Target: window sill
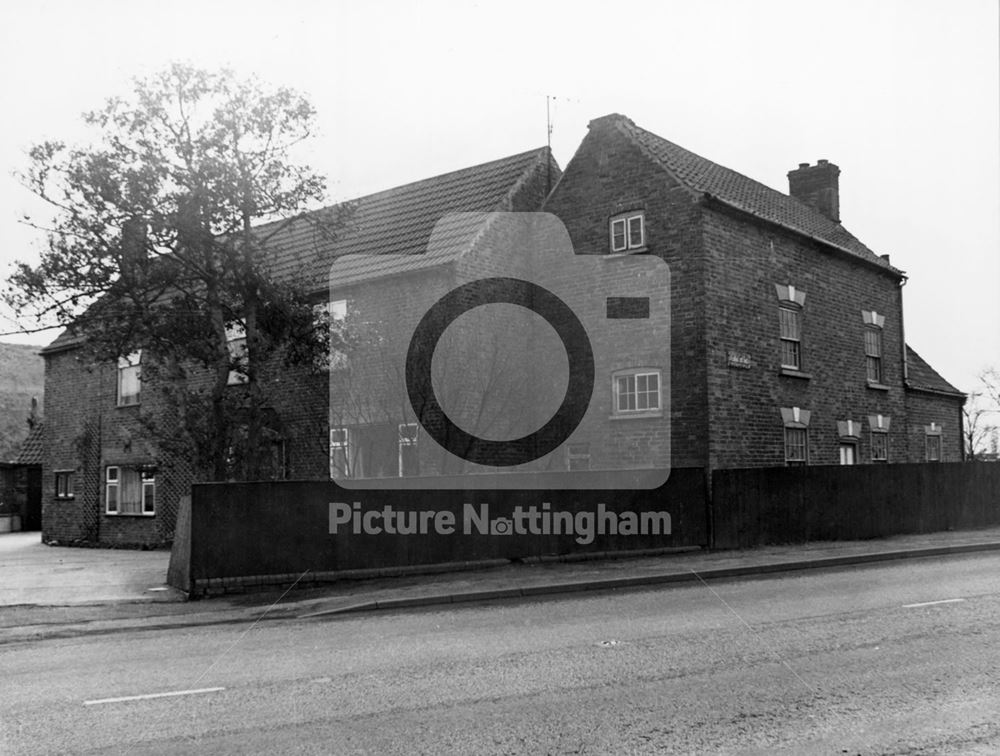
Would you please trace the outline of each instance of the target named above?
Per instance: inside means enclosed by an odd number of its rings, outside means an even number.
[[[892,388],[890,386],[879,383],[868,381],[867,384],[867,388],[874,390],[883,391],[888,391]]]
[[[649,252],[648,244],[643,246],[619,251],[610,251],[600,257],[607,258],[623,258],[638,254],[644,254]]]
[[[806,380],[810,380],[813,375],[791,368],[782,367],[780,371],[779,375],[786,377],[791,377]]]
[[[116,407],[118,409],[123,409],[139,407],[142,404],[139,402],[133,402],[125,404],[117,404]]]
[[[125,513],[109,512],[105,512],[105,516],[110,517],[126,517],[149,518],[155,517],[157,515],[154,513]]]
[[[71,501],[75,500],[75,495],[55,495],[55,500],[60,502]]]
[[[615,421],[639,419],[648,419],[663,418],[663,411],[642,411],[640,412],[614,414],[609,416],[609,420]]]

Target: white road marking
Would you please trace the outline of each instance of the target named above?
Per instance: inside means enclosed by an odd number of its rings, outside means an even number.
[[[143,700],[198,694],[223,691],[225,687],[213,687],[211,688],[193,689],[120,697],[90,700],[84,701],[84,706],[112,703],[118,703],[130,701]]]
[[[951,603],[964,602],[965,598],[951,598],[953,599],[948,599],[903,605],[903,608],[914,608]]]

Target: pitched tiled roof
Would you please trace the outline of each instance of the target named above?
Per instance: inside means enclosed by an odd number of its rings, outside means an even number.
[[[68,328],[62,331],[57,337],[40,351],[40,354],[50,354],[75,347],[81,343],[83,340]]]
[[[473,213],[510,210],[513,196],[528,179],[546,170],[550,160],[548,148],[542,148],[394,188],[357,199],[346,225],[331,239],[309,217],[285,224],[260,227],[261,232],[275,231],[271,241],[277,251],[275,271],[281,277],[303,276],[319,289],[327,287],[332,259],[345,255],[363,255],[365,259],[356,259],[337,274],[344,282],[440,264],[453,258],[462,251],[462,244],[449,245],[436,256],[423,255],[436,222],[450,213]],[[372,255],[414,255],[412,259],[387,258],[381,262]],[[452,231],[460,240],[467,237],[466,229],[455,227]],[[558,177],[558,169],[553,162],[554,179]]]
[[[907,387],[920,390],[925,390],[952,394],[956,396],[965,396],[962,392],[947,381],[938,373],[907,344],[906,348],[907,370]]]
[[[273,251],[273,272],[280,279],[305,281],[316,292],[327,290],[332,260],[343,255],[361,255],[339,272],[344,282],[438,265],[454,258],[464,250],[472,232],[458,223],[449,230],[452,242],[441,246],[436,255],[415,254],[426,250],[431,233],[438,220],[451,213],[481,213],[514,209],[511,204],[513,197],[525,182],[551,168],[553,182],[560,174],[548,148],[540,148],[365,196],[344,205],[325,208],[294,219],[264,224],[255,229]],[[42,351],[47,354],[76,346],[81,341],[66,330]],[[351,207],[346,224],[332,234],[322,222]],[[381,261],[368,255],[393,255]],[[413,255],[403,261],[394,255]]]
[[[680,182],[696,192],[709,195],[750,214],[816,238],[895,273],[901,273],[863,244],[840,224],[832,220],[808,204],[700,156],[637,126],[628,118],[617,114],[605,117],[614,122],[615,126]]]
[[[43,460],[43,424],[39,421],[31,430],[22,445],[18,454],[14,460],[15,464],[27,465],[28,464],[41,464]]]

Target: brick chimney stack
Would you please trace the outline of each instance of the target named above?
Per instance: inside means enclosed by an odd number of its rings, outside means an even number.
[[[814,167],[802,162],[798,168],[788,172],[790,195],[810,205],[835,222],[840,222],[839,209],[839,167],[821,158]]]

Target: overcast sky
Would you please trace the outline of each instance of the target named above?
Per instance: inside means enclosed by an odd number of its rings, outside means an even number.
[[[907,341],[949,380],[969,391],[981,367],[1000,364],[1000,77],[997,0],[738,1],[619,3],[448,3],[174,0],[168,3],[133,0],[38,1],[4,4],[0,10],[0,93],[4,115],[0,131],[0,278],[6,278],[12,259],[35,259],[42,238],[18,220],[38,207],[10,173],[26,165],[25,150],[36,140],[80,138],[80,113],[127,89],[131,78],[157,71],[175,59],[210,68],[226,65],[302,91],[318,109],[320,129],[309,160],[330,182],[330,201],[341,200],[544,145],[547,95],[552,95],[553,149],[561,166],[567,165],[593,117],[619,111],[656,134],[786,193],[786,172],[800,163],[826,158],[841,167],[841,219],[848,230],[911,276],[904,292]],[[48,333],[2,340],[44,344],[54,336]],[[0,316],[0,333],[15,327]]]

